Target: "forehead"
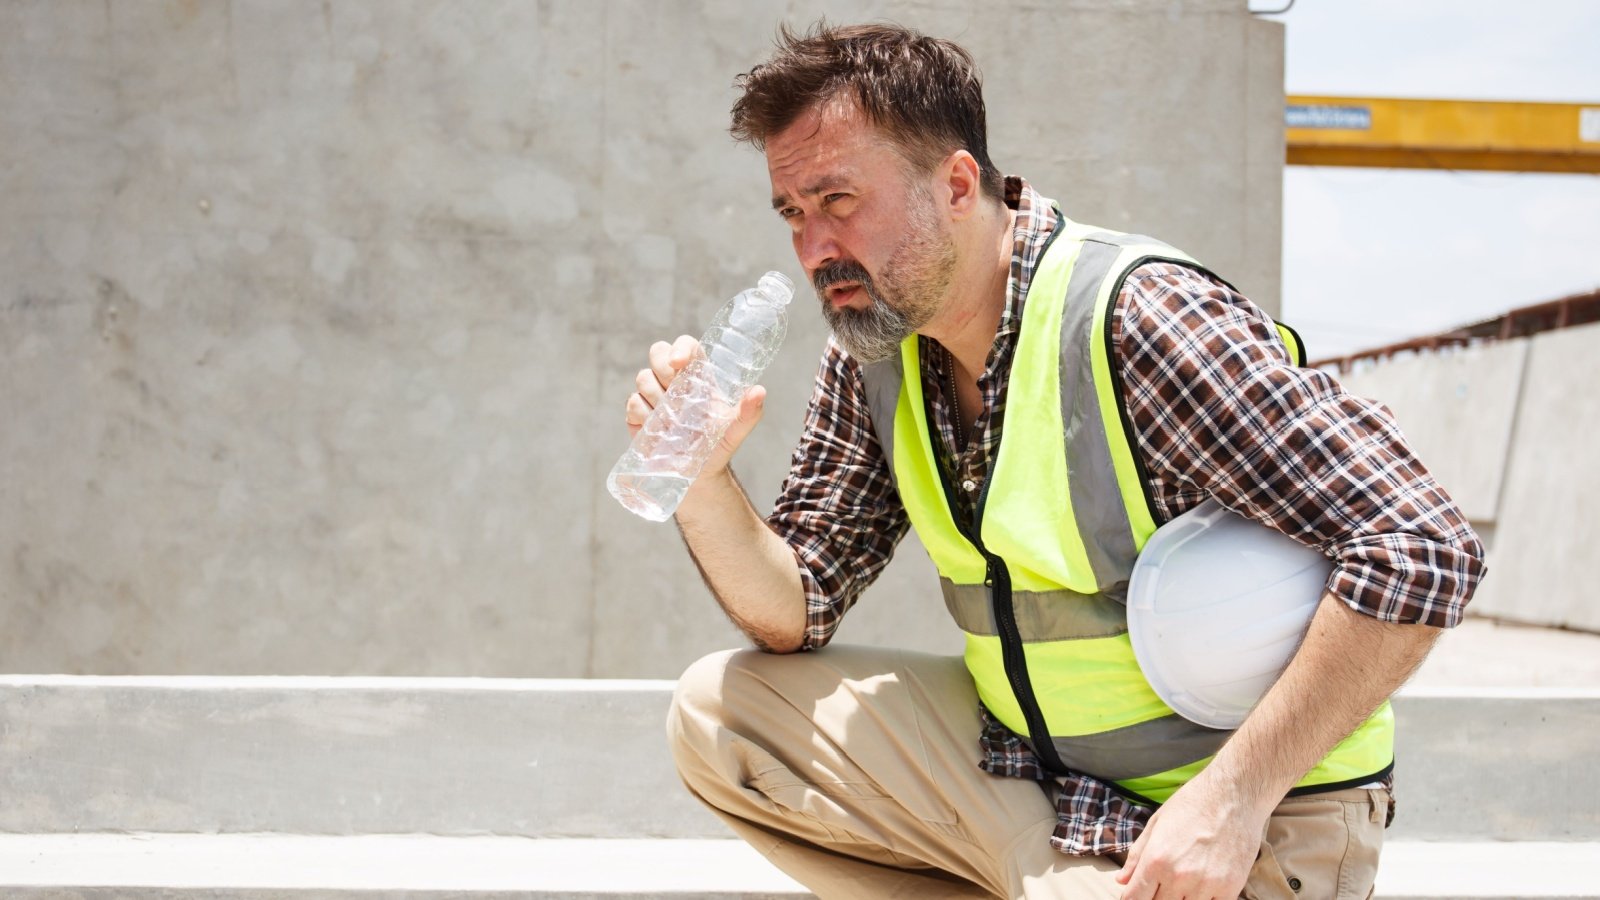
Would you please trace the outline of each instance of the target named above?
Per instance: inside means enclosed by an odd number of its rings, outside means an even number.
[[[766,140],[765,153],[775,198],[785,196],[792,190],[805,190],[805,185],[792,183],[813,181],[821,177],[868,177],[876,175],[882,166],[899,164],[899,157],[892,143],[866,117],[854,103],[834,101],[817,105],[808,110],[787,128]]]

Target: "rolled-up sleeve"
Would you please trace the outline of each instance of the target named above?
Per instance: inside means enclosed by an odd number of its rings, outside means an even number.
[[[816,649],[826,644],[862,591],[879,576],[910,524],[894,487],[887,460],[875,435],[865,401],[859,365],[830,339],[819,368],[802,435],[793,453],[790,471],[767,523],[795,552],[807,601],[807,623],[801,649]]]
[[[1336,563],[1327,588],[1354,609],[1390,623],[1456,626],[1485,570],[1483,545],[1459,508],[1413,452],[1386,406],[1350,394],[1327,372],[1293,366],[1270,318],[1250,301],[1227,286],[1186,267],[1152,262],[1132,272],[1119,298],[1111,339],[1121,356],[1124,399],[1149,476],[1172,507],[1191,506],[1205,495],[1325,553]]]

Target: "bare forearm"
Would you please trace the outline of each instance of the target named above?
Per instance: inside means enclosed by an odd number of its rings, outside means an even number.
[[[1285,672],[1203,774],[1224,784],[1227,792],[1264,819],[1298,780],[1403,684],[1423,660],[1442,629],[1419,625],[1394,625],[1360,614],[1329,594],[1322,599],[1303,644]]]
[[[705,582],[729,618],[761,649],[780,653],[794,652],[801,647],[806,620],[806,605],[797,562],[792,549],[757,514],[731,470],[725,469],[701,478],[687,494],[676,515],[679,530]]]

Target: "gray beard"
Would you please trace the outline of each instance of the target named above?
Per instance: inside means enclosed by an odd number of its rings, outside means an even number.
[[[955,262],[952,248],[940,235],[931,208],[931,200],[924,195],[907,216],[909,232],[882,272],[882,292],[864,267],[853,261],[835,262],[813,272],[813,285],[823,302],[823,315],[839,344],[862,365],[882,362],[898,354],[901,343],[930,321],[937,308],[930,298],[940,296],[948,287]],[[826,298],[827,287],[847,280],[859,283],[870,302],[866,311],[835,307]],[[891,304],[884,294],[894,297],[896,302]]]
[[[919,324],[913,323],[900,311],[888,305],[869,284],[862,284],[872,304],[865,310],[855,310],[827,305],[824,309],[824,317],[837,341],[858,362],[865,365],[887,360],[897,354],[903,341],[914,333]]]

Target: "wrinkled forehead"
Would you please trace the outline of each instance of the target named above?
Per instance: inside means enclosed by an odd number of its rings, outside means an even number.
[[[886,165],[899,165],[903,160],[897,146],[884,131],[871,122],[853,101],[837,100],[820,103],[807,110],[785,129],[767,139],[765,146],[765,155],[776,200],[785,184],[797,180],[812,180],[827,175],[866,177],[879,174],[877,170]]]

